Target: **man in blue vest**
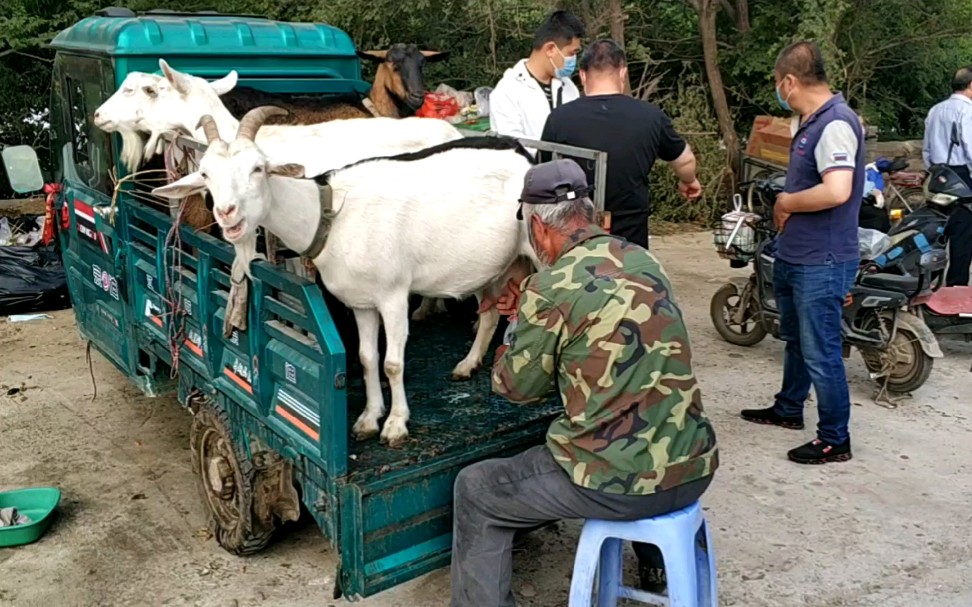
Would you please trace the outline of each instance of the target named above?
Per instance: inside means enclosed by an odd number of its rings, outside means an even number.
[[[798,430],[804,428],[804,406],[812,384],[818,403],[819,420],[816,439],[787,453],[794,462],[809,464],[846,461],[852,458],[849,431],[850,402],[841,346],[841,308],[859,267],[857,227],[865,176],[864,135],[859,116],[847,105],[841,94],[830,91],[820,49],[812,42],[801,41],[788,46],[779,54],[775,69],[776,93],[780,106],[800,116],[795,120],[785,190],[777,199],[774,212],[779,234],[774,272],[774,288],[781,315],[781,335],[786,343],[782,388],[771,408],[742,410],[742,417],[748,421]]]

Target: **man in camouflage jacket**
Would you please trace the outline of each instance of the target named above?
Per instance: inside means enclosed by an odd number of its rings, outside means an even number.
[[[488,607],[513,605],[511,545],[515,531],[566,518],[634,520],[663,514],[693,504],[707,488],[719,463],[715,435],[702,407],[700,391],[692,370],[689,340],[668,279],[657,260],[643,248],[606,233],[593,223],[594,210],[584,172],[570,159],[535,165],[526,176],[521,202],[533,249],[545,267],[524,281],[522,291],[514,284],[499,302],[486,302],[512,317],[508,343],[499,348],[492,373],[493,390],[516,403],[538,402],[557,389],[565,410],[549,427],[546,443],[510,458],[487,460],[465,468],[456,479],[452,568],[452,606]],[[656,592],[664,588],[662,562],[656,547],[636,544],[643,584]]]

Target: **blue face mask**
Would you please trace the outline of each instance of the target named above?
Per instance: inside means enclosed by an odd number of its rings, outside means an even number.
[[[784,111],[792,111],[791,107],[788,103],[782,96],[780,91],[780,87],[778,84],[775,89],[778,103]]]
[[[573,74],[576,66],[576,56],[566,57],[558,47],[558,51],[564,60],[564,66],[561,68],[555,68],[556,76],[561,79],[568,78]]]

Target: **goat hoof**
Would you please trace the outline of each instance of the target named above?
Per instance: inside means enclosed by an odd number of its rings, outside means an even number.
[[[479,368],[479,363],[470,364],[464,361],[456,365],[455,369],[452,370],[452,374],[448,377],[453,381],[467,381],[471,379],[473,375]]]
[[[364,441],[373,438],[379,434],[379,428],[377,422],[373,422],[369,420],[365,420],[359,419],[354,425],[352,429],[352,434],[356,441]]]
[[[380,437],[381,443],[391,448],[399,448],[403,446],[409,436],[405,421],[399,421],[390,417],[386,421]]]
[[[478,367],[474,367],[468,370],[464,369],[457,369],[453,371],[450,375],[450,381],[467,381],[471,380],[476,371],[477,371]]]
[[[379,434],[379,430],[377,428],[373,430],[359,431],[353,431],[352,433],[354,438],[356,442],[361,442],[372,439]]]
[[[389,439],[382,437],[380,442],[384,445],[389,448],[395,449],[399,449],[403,447],[407,441],[407,435],[393,439]]]

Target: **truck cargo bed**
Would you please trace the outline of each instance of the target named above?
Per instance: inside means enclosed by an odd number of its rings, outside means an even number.
[[[349,435],[349,476],[356,482],[361,482],[442,456],[468,449],[471,443],[487,443],[505,434],[539,422],[548,423],[558,406],[549,402],[543,405],[514,405],[492,393],[489,374],[495,348],[491,348],[484,361],[484,366],[469,381],[454,381],[450,379],[450,371],[467,353],[473,338],[472,324],[465,314],[438,314],[420,323],[411,323],[406,353],[405,381],[411,415],[408,442],[401,449],[389,449],[379,444],[378,439],[357,442]],[[348,421],[351,425],[365,406],[364,380],[359,376],[349,381],[348,400]],[[390,394],[385,389],[386,408],[390,403]],[[493,341],[499,341],[500,330]]]

